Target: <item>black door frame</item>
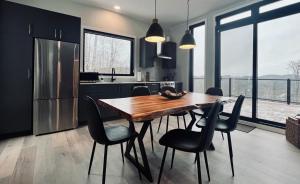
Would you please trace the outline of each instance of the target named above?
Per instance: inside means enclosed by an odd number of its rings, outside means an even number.
[[[215,65],[215,87],[221,87],[221,47],[220,49],[221,43],[221,32],[224,31],[233,29],[249,25],[253,25],[253,72],[252,77],[253,75],[253,81],[252,86],[253,84],[252,97],[252,117],[240,117],[244,120],[279,128],[285,128],[286,125],[281,123],[268,120],[264,119],[257,118],[257,96],[258,98],[257,89],[258,88],[257,79],[258,74],[257,71],[258,64],[257,57],[257,31],[258,27],[257,27],[259,23],[275,19],[284,17],[295,14],[300,13],[300,3],[298,3],[280,8],[263,13],[259,13],[259,7],[263,6],[280,0],[265,0],[265,1],[253,4],[233,11],[216,17],[215,40],[215,56],[216,60]],[[251,15],[250,17],[239,20],[225,24],[221,25],[220,23],[221,19],[246,11],[251,11]],[[224,113],[224,115],[229,115],[228,113]]]
[[[193,80],[194,68],[194,59],[193,54],[194,56],[194,51],[195,50],[191,49],[189,55],[189,62],[190,60],[189,65],[189,91],[193,92],[194,90]],[[200,27],[201,26],[206,25],[205,22],[206,21],[201,21],[201,22],[194,24],[190,26],[189,27],[190,32],[191,30],[192,35],[194,35],[194,28]],[[206,26],[205,28],[205,34],[206,32]],[[206,59],[205,60],[206,62]]]

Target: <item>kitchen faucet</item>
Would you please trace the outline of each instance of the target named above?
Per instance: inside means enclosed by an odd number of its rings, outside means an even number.
[[[117,79],[115,77],[114,79],[115,73],[115,68],[112,68],[111,78],[111,82],[113,82]]]

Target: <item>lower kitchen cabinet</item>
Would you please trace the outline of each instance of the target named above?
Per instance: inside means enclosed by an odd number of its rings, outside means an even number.
[[[86,95],[90,96],[95,100],[100,99],[121,98],[130,97],[132,93],[133,88],[136,86],[148,86],[150,90],[151,94],[156,94],[159,92],[160,88],[160,84],[158,83],[133,83],[123,84],[117,83],[115,84],[81,84],[79,88],[79,97],[78,116],[79,124],[82,124],[87,121],[86,104],[84,98]],[[119,115],[111,110],[104,107],[100,107],[100,111],[102,118],[106,121],[114,119],[120,118]]]

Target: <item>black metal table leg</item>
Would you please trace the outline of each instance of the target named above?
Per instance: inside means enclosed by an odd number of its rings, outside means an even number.
[[[153,179],[149,165],[143,141],[143,139],[146,133],[148,128],[150,125],[151,121],[145,121],[139,134],[137,137],[138,142],[142,159],[143,163],[142,164],[135,161],[137,160],[130,154],[130,152],[132,149],[134,144],[134,140],[130,140],[128,145],[126,149],[125,155],[127,159],[131,162],[137,167],[139,167],[140,170],[143,175],[151,182],[153,182]]]

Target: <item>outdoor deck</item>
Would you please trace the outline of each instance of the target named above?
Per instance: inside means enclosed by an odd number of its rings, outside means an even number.
[[[285,123],[286,118],[289,116],[295,116],[296,114],[300,114],[300,104],[292,104],[288,105],[287,103],[281,102],[272,101],[264,100],[258,100],[257,115],[258,118],[269,120],[281,123]],[[246,98],[243,105],[241,114],[242,116],[251,117],[252,115],[252,99],[248,98]],[[226,104],[224,107],[224,112],[231,112],[233,107],[234,103],[229,103],[231,104]]]

